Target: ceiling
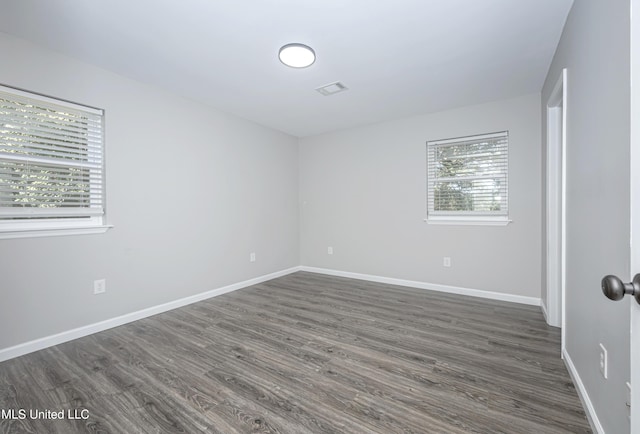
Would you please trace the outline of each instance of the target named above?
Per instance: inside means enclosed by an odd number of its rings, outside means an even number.
[[[573,0],[165,0],[0,0],[0,30],[137,80],[150,83],[211,106],[295,136],[301,137],[451,108],[507,98],[540,91]],[[301,70],[286,67],[277,59],[280,46],[296,41],[313,47],[318,57],[312,66]],[[326,97],[313,89],[339,80],[350,90]]]

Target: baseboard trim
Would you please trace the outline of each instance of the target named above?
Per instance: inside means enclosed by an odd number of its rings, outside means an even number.
[[[537,306],[541,306],[541,299],[537,298],[473,289],[379,276],[306,266],[297,266],[205,292],[102,321],[6,348],[0,350],[0,362],[99,332],[194,303],[300,271],[304,271],[316,273],[409,287],[483,298]]]
[[[300,271],[310,272],[335,276],[403,286],[436,291],[454,294],[470,296],[482,298],[536,306],[541,306],[541,298],[539,298],[515,295],[489,291],[451,286],[417,281],[406,280],[373,275],[364,274],[328,269],[305,266],[301,266]]]
[[[113,318],[34,340],[0,350],[0,362],[4,361],[56,345],[99,332],[158,314],[240,289],[300,271],[300,266],[287,269],[261,276],[194,295]]]
[[[579,374],[571,358],[566,349],[562,350],[563,359],[574,384],[575,384],[578,395],[586,412],[587,419],[591,426],[593,432],[599,434],[605,434],[605,431],[600,422],[597,416],[597,414]]]

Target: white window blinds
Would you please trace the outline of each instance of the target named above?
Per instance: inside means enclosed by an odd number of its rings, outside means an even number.
[[[508,216],[508,131],[492,134],[427,142],[428,202],[428,217],[447,216]]]
[[[0,86],[0,221],[21,221],[37,219],[65,218],[86,219],[104,214],[103,161],[103,112],[100,110]]]

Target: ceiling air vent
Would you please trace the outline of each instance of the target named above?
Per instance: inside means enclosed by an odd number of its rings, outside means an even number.
[[[328,96],[332,95],[348,90],[348,88],[343,84],[339,82],[335,82],[314,89],[324,96]]]

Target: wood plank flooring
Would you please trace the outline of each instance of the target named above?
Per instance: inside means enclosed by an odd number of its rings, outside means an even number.
[[[584,433],[591,432],[573,385],[559,356],[559,330],[546,326],[539,308],[300,272],[1,363],[0,364],[0,411],[26,409],[26,419],[0,417],[0,433],[292,433]],[[29,419],[30,409],[66,412],[63,420]],[[68,419],[68,410],[79,419]]]

